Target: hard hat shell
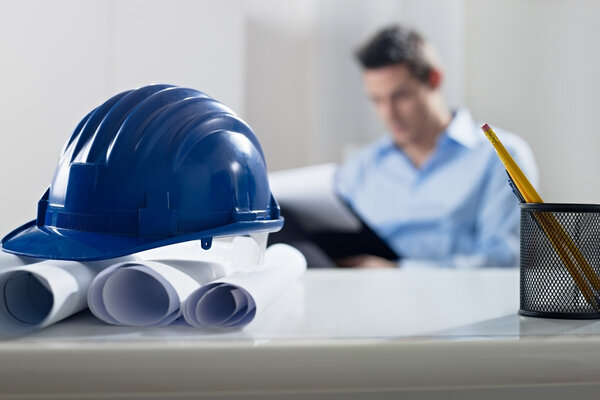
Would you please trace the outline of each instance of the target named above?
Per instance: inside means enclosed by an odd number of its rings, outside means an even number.
[[[182,241],[202,239],[203,247],[210,248],[212,237],[259,233],[279,230],[283,224],[278,205],[270,192],[265,161],[261,147],[251,128],[223,104],[196,90],[168,85],[151,85],[118,94],[89,113],[79,124],[63,148],[52,182],[38,204],[37,219],[17,228],[2,239],[2,249],[11,253],[35,257],[74,260],[97,260],[115,257]]]

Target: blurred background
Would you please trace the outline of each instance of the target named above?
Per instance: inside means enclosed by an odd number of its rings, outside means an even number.
[[[385,0],[171,0],[0,0],[0,180],[0,231],[1,235],[35,217],[37,203],[51,179],[61,148],[78,122],[91,110],[120,91],[152,83],[170,83],[199,89],[227,104],[252,126],[263,146],[270,171],[332,161],[339,162],[358,147],[385,133],[363,92],[360,71],[352,56],[356,47],[383,25],[398,21],[420,30],[437,47],[446,68],[445,95],[451,106],[468,106],[476,119],[520,134],[532,147],[541,171],[540,195],[548,202],[600,203],[600,183],[596,182],[595,172],[600,170],[600,136],[595,129],[595,117],[600,107],[600,51],[594,43],[600,35],[600,0]]]

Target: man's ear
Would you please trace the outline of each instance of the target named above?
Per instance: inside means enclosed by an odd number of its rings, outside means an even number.
[[[428,80],[429,86],[433,89],[438,89],[442,82],[442,74],[441,70],[434,68],[432,68],[429,74]]]

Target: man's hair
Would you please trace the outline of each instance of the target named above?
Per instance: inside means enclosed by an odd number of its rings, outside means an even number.
[[[428,55],[426,49],[426,43],[424,39],[418,32],[409,29],[400,25],[392,25],[383,29],[378,32],[356,51],[356,57],[364,69],[374,69],[397,64],[404,64],[416,78],[423,82],[427,82],[431,71],[434,67],[432,61]]]

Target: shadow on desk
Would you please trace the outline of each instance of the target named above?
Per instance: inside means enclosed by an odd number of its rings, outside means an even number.
[[[291,245],[300,251],[306,258],[308,268],[335,268],[337,267],[333,259],[309,237],[298,222],[296,217],[288,213],[283,216],[285,220],[284,226],[281,231],[269,234],[268,242],[268,246],[277,243],[283,243]]]
[[[559,337],[578,336],[583,334],[598,335],[600,332],[600,321],[596,320],[586,320],[576,319],[572,320],[564,319],[555,319],[521,316],[516,313],[503,317],[490,319],[479,322],[445,330],[433,333],[432,335],[440,338],[461,337],[483,337],[487,338],[494,337],[511,338],[538,337]]]

